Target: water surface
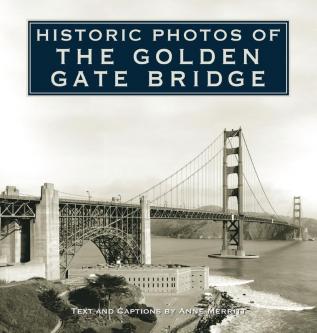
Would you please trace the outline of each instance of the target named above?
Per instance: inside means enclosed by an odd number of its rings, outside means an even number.
[[[248,260],[210,258],[206,255],[219,252],[221,245],[221,240],[176,239],[163,237],[152,237],[152,252],[153,264],[175,263],[191,265],[209,265],[211,277],[216,276],[224,281],[223,288],[235,297],[241,297],[244,292],[248,300],[242,299],[247,305],[251,298],[257,306],[238,318],[231,318],[218,327],[214,328],[214,332],[254,332],[258,333],[275,332],[279,333],[290,332],[298,332],[309,333],[317,332],[317,308],[308,311],[308,307],[317,306],[317,242],[281,241],[245,241],[245,249],[247,254],[259,254],[261,258]],[[94,245],[88,243],[73,260],[73,267],[80,267],[87,264],[91,265],[103,262],[103,258]],[[233,277],[236,281],[247,280],[255,280],[251,284],[231,283]]]

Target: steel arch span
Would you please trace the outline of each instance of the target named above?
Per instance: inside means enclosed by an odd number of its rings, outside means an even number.
[[[108,203],[88,203],[69,201],[60,203],[60,213],[59,217],[60,221],[60,258],[61,276],[65,277],[73,259],[76,254],[86,242],[91,241],[97,246],[107,263],[114,263],[119,257],[123,262],[130,263],[141,263],[141,212],[140,207],[130,206],[124,206]]]

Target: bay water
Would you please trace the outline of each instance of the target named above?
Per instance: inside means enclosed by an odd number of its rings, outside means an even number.
[[[224,259],[210,258],[207,254],[219,253],[221,246],[221,239],[177,239],[165,237],[152,237],[152,258],[153,264],[167,264],[171,263],[190,265],[207,265],[210,269],[210,285],[215,286],[221,291],[225,291],[237,301],[251,309],[242,315],[229,317],[219,325],[213,327],[211,332],[227,332],[242,333],[247,332],[266,333],[273,332],[280,333],[317,332],[317,241],[245,241],[244,245],[247,254],[256,254],[261,257],[257,259]],[[83,247],[73,260],[72,267],[80,267],[84,265],[92,265],[104,262],[103,258],[96,247],[91,243]]]

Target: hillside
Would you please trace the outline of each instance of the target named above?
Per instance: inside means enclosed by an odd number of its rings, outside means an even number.
[[[312,237],[317,237],[317,219],[309,218],[304,218],[302,219],[303,223],[303,226],[308,228],[309,235]]]
[[[60,291],[61,290],[60,285],[54,284],[45,280],[34,280],[23,282],[25,283],[2,285],[0,287],[0,333],[25,333],[29,332],[36,333],[44,333],[48,332],[54,328],[58,321],[58,316],[44,307],[38,297],[42,292],[51,288],[54,288]]]
[[[125,323],[129,323],[136,328],[138,333],[146,333],[150,332],[156,322],[149,322],[143,319],[125,316],[124,318],[114,315],[109,323],[106,316],[94,315],[77,315],[73,313],[71,309],[75,306],[68,301],[68,293],[64,293],[68,287],[59,282],[51,282],[41,278],[35,278],[24,282],[6,284],[0,280],[0,333],[46,333],[51,332],[60,322],[61,326],[58,332],[67,333],[76,333],[91,332],[100,333],[127,332],[123,326],[123,318]],[[111,306],[113,308],[126,307],[130,304],[140,301],[143,297],[139,288],[128,284],[129,293],[127,295],[123,294],[113,295]],[[89,293],[82,298],[80,297],[80,293],[86,290],[83,288],[70,292],[79,294],[79,298],[85,303],[77,305],[81,308],[86,308],[89,300]]]
[[[153,220],[152,225],[152,234],[159,236],[166,236],[178,238],[222,238],[222,223],[217,222],[200,220],[196,221],[182,220]],[[244,223],[244,238],[254,240],[259,239],[263,240],[267,239],[282,240],[292,238],[293,235],[291,229],[287,229],[283,226],[269,224],[249,223]],[[317,219],[302,218],[303,226],[308,228],[310,236],[315,237],[317,236]]]

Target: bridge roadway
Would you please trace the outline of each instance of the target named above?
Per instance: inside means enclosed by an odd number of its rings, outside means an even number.
[[[117,203],[113,202],[89,200],[61,198],[59,200],[60,211],[65,207],[69,207],[74,209],[81,210],[86,217],[90,216],[94,217],[94,212],[98,211],[99,218],[101,213],[112,211],[111,215],[115,214],[118,218],[122,217],[131,216],[131,214],[135,214],[139,215],[140,206],[135,204]],[[173,219],[212,220],[218,222],[225,221],[229,221],[240,218],[234,212],[224,213],[225,212],[203,209],[193,209],[166,207],[150,206],[150,217],[154,219]],[[36,214],[36,206],[40,201],[40,197],[32,196],[14,196],[0,195],[0,218],[11,218],[26,219],[35,218]],[[248,222],[263,223],[292,226],[293,228],[298,229],[298,226],[286,222],[280,219],[276,219],[269,216],[254,215],[251,213],[246,213],[243,217],[244,221]]]

